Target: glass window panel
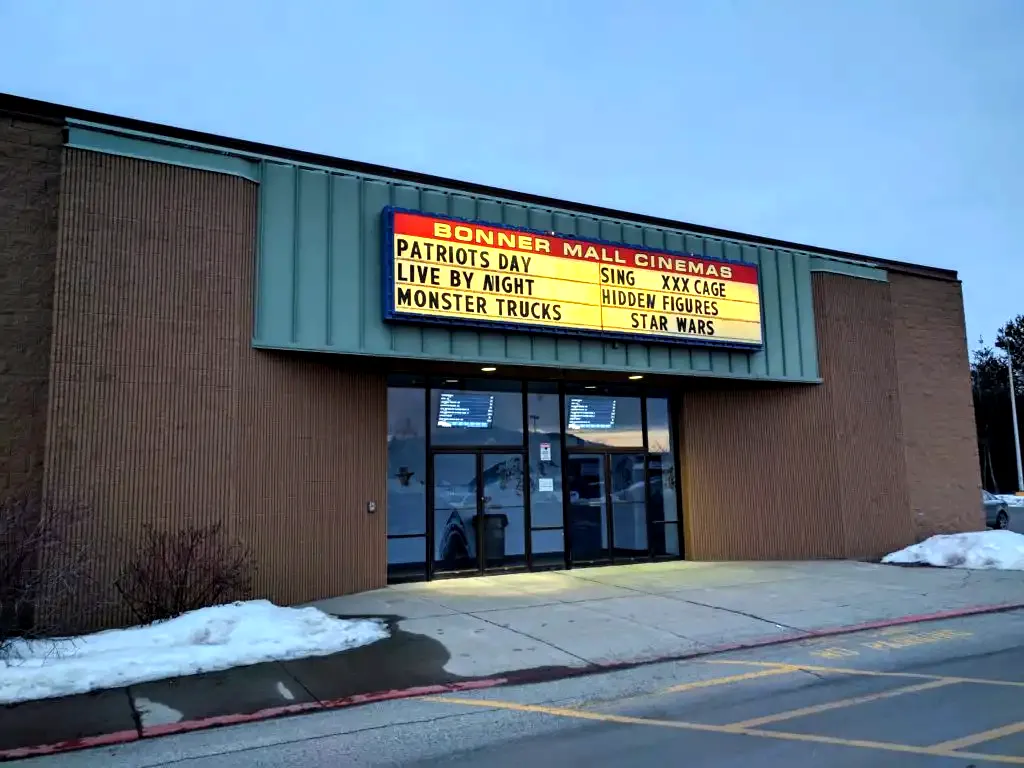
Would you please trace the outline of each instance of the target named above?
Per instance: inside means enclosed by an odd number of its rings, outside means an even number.
[[[648,451],[652,453],[672,453],[669,409],[668,400],[664,398],[652,398],[647,398],[647,413]]]
[[[566,430],[566,443],[569,448],[580,447],[594,448],[599,447],[621,448],[626,447],[643,447],[641,399],[637,397],[582,394],[566,394],[565,404]]]
[[[387,542],[387,549],[389,573],[396,575],[426,574],[426,542],[425,537],[416,537],[414,538],[389,538]]]
[[[572,558],[574,562],[605,560],[609,554],[604,454],[593,455],[570,455],[568,459],[567,477],[569,500],[569,523],[571,527]]]
[[[483,518],[482,544],[485,568],[498,568],[526,564],[525,539],[526,535],[525,518],[524,468],[522,454],[499,454],[483,453],[482,458],[482,492]]]
[[[531,522],[533,527],[554,527],[563,525],[562,486],[562,446],[558,395],[530,393],[527,401],[530,461],[531,501]]]
[[[531,532],[533,566],[548,565],[564,566],[564,534],[562,529],[556,530],[535,530]]]
[[[644,459],[642,454],[610,454],[613,546],[615,556],[638,557],[648,555],[648,548]]]
[[[680,553],[678,524],[673,523],[666,523],[652,526],[652,548],[654,556],[674,556],[678,557]]]
[[[442,384],[431,390],[431,437],[435,447],[450,446],[521,446],[523,442],[522,392],[503,392],[474,389],[462,389],[456,384]]]
[[[388,534],[422,534],[426,532],[426,435],[425,390],[410,388],[389,388],[387,399],[388,428],[387,529]]]
[[[675,465],[672,454],[654,454],[649,456],[649,472],[648,476],[649,502],[652,521],[678,522],[678,497],[677,493]]]
[[[676,462],[671,437],[669,402],[666,398],[652,398],[647,401],[649,464],[649,486],[651,519],[655,521],[665,521],[674,522],[678,520],[679,498],[677,493]]]
[[[434,516],[435,566],[437,570],[447,571],[474,570],[478,568],[476,528],[477,500],[476,454],[435,454],[433,473],[434,495]]]

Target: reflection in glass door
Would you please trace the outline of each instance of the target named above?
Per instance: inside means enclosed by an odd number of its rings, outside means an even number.
[[[478,546],[475,524],[478,510],[477,475],[477,456],[473,453],[437,453],[433,458],[433,521],[434,543],[434,570],[440,572],[479,571]]]
[[[612,511],[613,555],[616,559],[631,559],[647,557],[649,552],[644,455],[639,454],[609,454],[610,490]]]
[[[577,563],[605,561],[609,559],[609,547],[605,458],[605,454],[577,455],[568,456],[566,478],[569,500],[569,519],[572,562]]]
[[[433,487],[434,571],[448,573],[471,572],[506,568],[526,564],[525,538],[526,534],[524,456],[520,453],[471,452],[435,453],[433,460]]]
[[[566,479],[569,495],[569,515],[572,561],[576,564],[648,558],[650,554],[646,497],[645,458],[643,453],[602,453],[572,454],[568,457]]]
[[[525,538],[526,534],[524,456],[520,453],[482,453],[480,481],[482,514],[478,521],[480,532],[482,569],[491,570],[526,564]]]

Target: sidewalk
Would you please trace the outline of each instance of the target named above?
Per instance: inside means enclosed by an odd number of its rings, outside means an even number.
[[[1024,573],[910,568],[831,561],[792,563],[665,563],[440,581],[394,587],[315,603],[324,611],[345,616],[386,618],[392,633],[390,639],[332,656],[285,663],[273,663],[4,708],[0,721],[0,759],[131,740],[187,730],[441,690],[545,679],[618,666],[840,632],[864,625],[894,623],[1024,605]]]

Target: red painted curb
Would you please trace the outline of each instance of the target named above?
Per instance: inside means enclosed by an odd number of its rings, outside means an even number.
[[[239,724],[270,719],[295,714],[300,714],[322,710],[323,706],[317,702],[269,708],[246,714],[233,714],[217,716],[141,728],[141,738],[150,738],[212,728],[222,726]]]
[[[217,727],[262,721],[293,715],[336,710],[370,703],[484,689],[517,684],[532,684],[628,669],[659,663],[680,661],[733,651],[773,646],[804,640],[850,634],[869,630],[1024,609],[1024,602],[972,607],[925,614],[912,615],[817,630],[800,631],[742,642],[717,646],[693,652],[634,661],[591,664],[585,667],[571,667],[537,670],[523,670],[496,677],[365,693],[332,700],[263,709],[253,713],[223,715],[143,728],[139,731],[125,731],[37,746],[0,750],[0,762],[17,759],[133,742],[143,739],[210,729]]]
[[[0,750],[0,761],[5,761],[60,753],[97,747],[128,743],[139,740],[139,732],[131,730],[58,742],[50,744],[19,748]]]

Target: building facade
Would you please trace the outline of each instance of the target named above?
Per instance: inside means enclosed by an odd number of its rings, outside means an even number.
[[[97,584],[110,584],[144,528],[219,521],[252,549],[258,559],[257,593],[286,604],[383,586],[394,580],[660,559],[874,558],[932,534],[982,528],[979,479],[961,288],[955,273],[585,206],[175,129],[8,96],[0,98],[0,289],[4,306],[0,361],[0,496],[69,499],[90,509],[86,535],[108,553],[95,566]]]

